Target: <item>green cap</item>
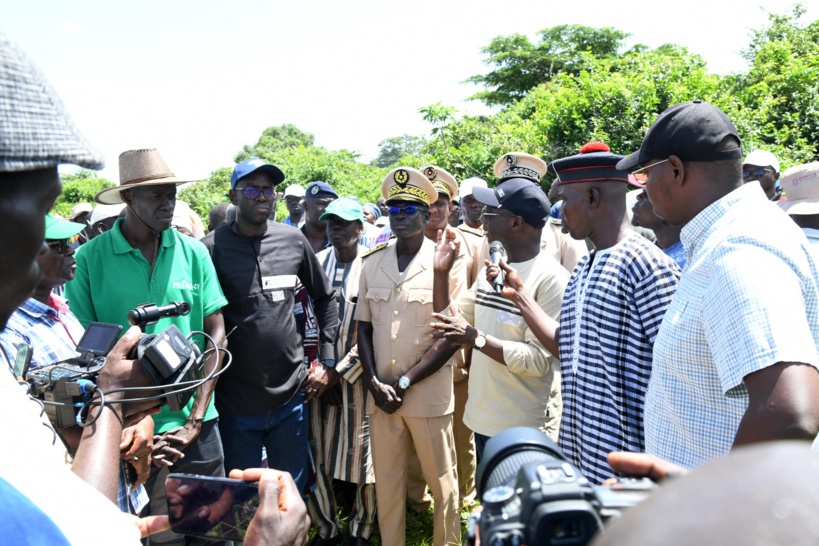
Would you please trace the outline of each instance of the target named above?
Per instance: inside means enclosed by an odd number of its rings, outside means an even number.
[[[50,213],[45,215],[45,239],[56,240],[68,239],[80,233],[86,226],[82,224],[59,219],[51,214]]]
[[[328,220],[329,216],[333,215],[347,221],[352,221],[357,220],[363,223],[364,221],[363,210],[358,200],[351,198],[341,198],[333,201],[328,205],[324,213],[320,216],[319,220],[322,221]]]

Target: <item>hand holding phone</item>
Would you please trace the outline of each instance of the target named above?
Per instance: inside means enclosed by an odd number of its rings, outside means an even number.
[[[310,524],[306,506],[291,475],[274,469],[231,470],[230,476],[237,479],[259,481],[259,494],[261,502],[256,515],[250,523],[245,540],[247,546],[304,546],[308,541],[308,532]]]
[[[168,512],[172,528],[176,533],[203,537],[216,540],[243,541],[260,501],[258,494],[259,486],[257,482],[183,474],[170,474],[166,481]]]

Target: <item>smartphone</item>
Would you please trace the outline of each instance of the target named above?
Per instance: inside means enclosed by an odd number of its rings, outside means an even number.
[[[173,531],[180,534],[202,537],[214,540],[225,540],[237,542],[243,542],[248,526],[259,505],[258,482],[247,482],[233,479],[174,473],[169,475],[166,481],[166,492],[169,517]]]

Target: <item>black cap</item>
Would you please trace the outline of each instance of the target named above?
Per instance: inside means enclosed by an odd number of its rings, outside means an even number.
[[[555,160],[548,165],[547,171],[557,177],[554,183],[563,185],[573,183],[608,181],[629,183],[627,171],[619,170],[615,166],[625,157],[610,152],[609,146],[601,142],[591,142],[581,147],[579,154]]]
[[[741,147],[732,150],[716,151],[726,137],[731,136],[740,141],[737,129],[723,111],[710,104],[697,100],[692,102],[676,105],[664,110],[647,132],[640,149],[619,162],[617,168],[623,170],[630,171],[652,159],[665,159],[674,155],[685,161],[709,162],[742,157],[743,153]]]
[[[335,191],[328,183],[321,181],[316,181],[309,184],[305,190],[304,198],[330,198],[337,199],[339,196]]]
[[[542,228],[545,224],[550,212],[550,203],[542,189],[537,185],[533,184],[531,180],[522,178],[513,178],[504,181],[502,185],[492,189],[476,187],[473,188],[473,196],[480,204],[498,208],[506,209],[523,218],[526,223],[536,228]]]

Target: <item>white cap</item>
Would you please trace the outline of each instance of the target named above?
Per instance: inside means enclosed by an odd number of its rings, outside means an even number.
[[[488,185],[486,181],[482,179],[476,177],[472,177],[462,181],[459,191],[459,195],[461,199],[468,195],[472,195],[473,191],[473,188],[477,187],[484,188],[488,188]]]
[[[819,214],[819,161],[788,168],[782,177],[781,183],[787,199],[775,203],[791,215],[814,215]]]
[[[773,168],[777,174],[780,172],[780,164],[774,155],[770,152],[758,149],[750,153],[743,162],[743,165],[747,164],[762,167],[769,166]]]
[[[292,196],[301,197],[305,197],[305,189],[301,185],[295,184],[291,184],[286,188],[284,193],[284,197]]]
[[[93,210],[89,219],[89,224],[92,225],[97,222],[109,218],[118,216],[125,207],[124,202],[119,204],[109,205],[98,204]]]

